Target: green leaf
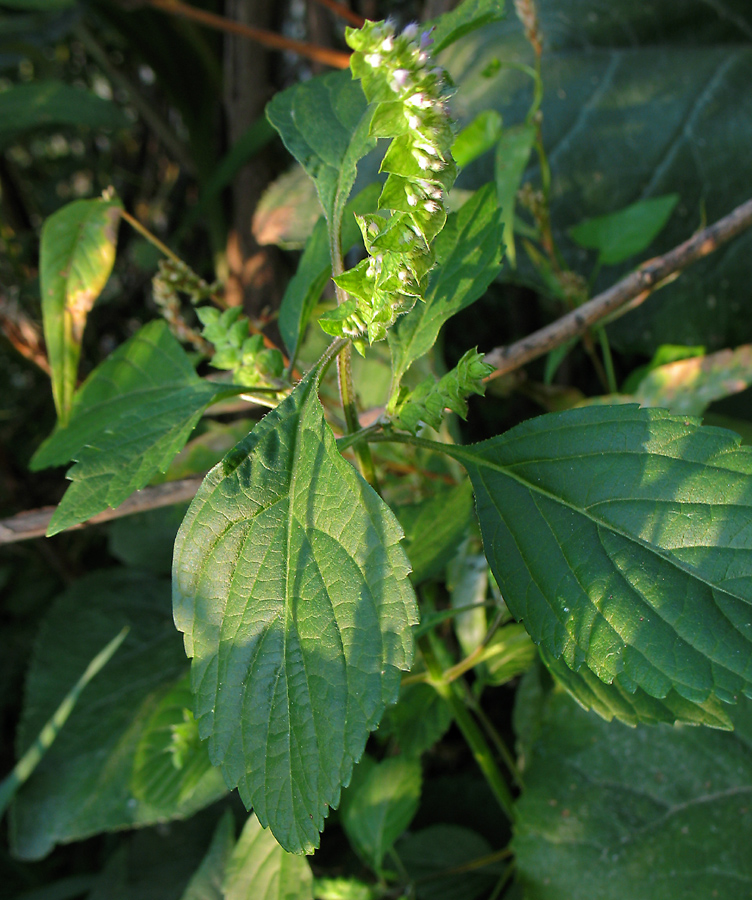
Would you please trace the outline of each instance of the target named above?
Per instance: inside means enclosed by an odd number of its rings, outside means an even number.
[[[278,320],[281,335],[292,360],[296,356],[310,318],[331,275],[331,261],[326,221],[319,220],[305,247],[295,275],[290,281],[283,297]],[[341,244],[343,251],[347,252],[361,237],[355,216],[376,211],[381,185],[372,184],[357,195],[345,208],[342,221]]]
[[[170,575],[172,562],[172,553],[175,537],[187,509],[187,504],[175,504],[175,505],[154,509],[117,519],[108,525],[108,549],[111,555],[123,565],[166,576]]]
[[[502,117],[496,110],[486,110],[479,115],[457,135],[452,146],[452,156],[460,169],[467,165],[475,159],[492,148],[497,143],[502,131]]]
[[[751,704],[745,700],[733,711],[736,733],[661,725],[631,729],[617,723],[609,724],[580,710],[566,694],[553,694],[525,776],[525,789],[517,805],[518,814],[512,846],[527,900],[559,900],[564,897],[622,900],[626,897],[657,900],[674,897],[690,900],[737,900],[752,880],[752,858],[748,851],[752,833],[752,821],[748,812],[749,785],[752,781]]]
[[[359,82],[352,80],[349,71],[341,71],[300,83],[276,95],[267,106],[267,116],[280,135],[286,147],[310,175],[316,186],[330,229],[338,229],[347,199],[356,177],[358,161],[376,145],[376,139],[369,132],[372,108],[368,106]]]
[[[134,491],[144,487],[155,474],[165,471],[176,454],[181,450],[206,407],[216,401],[241,392],[243,388],[227,384],[205,382],[197,376],[188,357],[162,320],[147,325],[94,370],[75,397],[68,427],[58,427],[33,456],[32,467],[39,468],[62,463],[73,456],[79,462],[67,473],[73,482],[51,520],[48,534],[54,534],[88,518],[108,507],[116,507]]]
[[[263,828],[253,813],[246,823],[228,864],[223,889],[223,900],[312,900],[312,874],[307,859],[284,851],[269,830]]]
[[[495,180],[499,206],[502,213],[504,249],[512,267],[516,267],[516,252],[514,240],[514,217],[517,193],[524,175],[536,135],[535,125],[524,124],[504,131],[497,145],[495,160]]]
[[[669,194],[636,202],[623,209],[606,215],[588,219],[569,229],[569,235],[580,246],[598,251],[598,262],[603,265],[613,265],[624,261],[644,251],[664,228],[679,201],[679,194]]]
[[[426,24],[434,27],[432,35],[434,43],[432,47],[432,53],[436,54],[472,31],[490,23],[500,20],[504,16],[502,0],[464,0],[457,8]]]
[[[350,842],[364,860],[379,873],[384,858],[401,834],[406,830],[417,811],[420,800],[422,778],[420,761],[401,756],[386,759],[374,765],[355,792],[348,792],[347,803],[343,802],[341,821]]]
[[[35,860],[47,854],[56,843],[72,842],[102,832],[188,816],[226,792],[221,780],[206,791],[206,780],[178,805],[143,802],[133,791],[134,762],[141,737],[167,687],[186,670],[185,659],[170,616],[169,583],[134,571],[111,569],[80,578],[60,597],[44,620],[30,666],[18,739],[19,755],[25,751],[95,653],[126,624],[131,629],[118,653],[87,687],[65,725],[29,780],[19,791],[11,808],[11,836],[14,855]]]
[[[132,793],[146,809],[153,808],[157,817],[163,809],[180,809],[196,795],[219,797],[226,791],[220,771],[212,767],[205,744],[200,741],[197,726],[191,710],[192,702],[189,673],[187,671],[158,701],[151,714],[144,724],[134,758],[131,785]]]
[[[577,671],[584,663],[602,680],[634,693],[638,687],[654,698],[663,699],[672,691],[696,704],[713,696],[733,704],[741,692],[752,694],[749,672],[752,659],[752,626],[749,613],[752,596],[752,450],[740,446],[738,436],[724,430],[700,427],[695,420],[671,417],[666,411],[617,406],[588,408],[534,418],[499,437],[470,447],[444,448],[467,467],[474,487],[486,554],[510,612],[524,623],[533,640]]]
[[[396,511],[406,536],[406,549],[412,568],[412,582],[417,584],[442,572],[467,531],[473,514],[473,502],[471,485],[466,481],[447,490],[440,491],[424,502],[403,507]]]
[[[649,4],[620,0],[535,0],[546,47],[542,60],[544,140],[551,169],[551,218],[554,236],[568,264],[580,270],[586,254],[568,238],[567,231],[585,218],[601,216],[641,200],[674,193],[682,199],[649,253],[659,254],[687,239],[704,221],[712,222],[728,214],[751,190],[746,162],[752,136],[752,93],[745,89],[752,78],[752,23],[749,4],[736,1],[710,6],[698,0],[656,0]],[[711,351],[752,341],[752,321],[740,299],[747,289],[752,233],[748,231],[695,265],[689,273],[662,288],[658,300],[642,305],[609,327],[609,338],[619,349],[650,355],[661,343],[705,344]],[[501,64],[510,60],[534,65],[534,54],[515,15],[509,15],[504,22],[483,28],[447,50],[441,59],[459,88],[454,108],[464,124],[489,106],[502,113],[506,127],[526,122],[534,88],[528,75]],[[463,188],[478,187],[494,175],[489,161],[483,158],[464,174]],[[540,273],[521,256],[518,273],[508,267],[502,277],[541,284]],[[593,286],[593,294],[606,289],[633,265],[628,261],[616,269],[604,269]],[[525,179],[540,186],[538,160],[532,157]]]
[[[34,10],[39,11],[54,11],[68,8],[76,4],[78,0],[3,0],[3,6],[8,8],[26,11]]]
[[[527,671],[533,663],[536,655],[535,648],[523,626],[516,623],[509,623],[497,631],[484,649],[478,660],[484,665],[483,677],[486,683],[493,685],[503,685]]]
[[[0,94],[0,147],[8,144],[22,132],[41,127],[82,126],[98,129],[128,128],[131,123],[121,110],[111,102],[103,99],[88,91],[71,86],[59,81],[50,80],[12,86]],[[88,203],[93,201],[74,201]]]
[[[387,709],[379,727],[378,737],[392,737],[404,756],[417,758],[439,741],[453,722],[450,708],[433,687],[423,683],[418,683],[401,687],[398,703]]]
[[[501,268],[501,220],[493,185],[488,185],[475,193],[458,212],[449,216],[446,225],[434,244],[438,264],[431,274],[425,302],[417,304],[408,314],[400,318],[389,333],[388,338],[392,355],[395,386],[398,386],[404,374],[412,363],[430,350],[437,338],[442,325],[456,313],[470,305],[482,296]]]
[[[174,616],[192,663],[195,711],[202,737],[208,737],[212,761],[223,769],[228,783],[239,786],[241,796],[285,848],[300,852],[315,847],[329,806],[334,806],[386,704],[396,701],[401,670],[409,668],[412,657],[411,626],[417,617],[399,525],[386,505],[340,456],[318,400],[314,373],[309,375],[206,478],[190,508],[176,542],[174,561]]]
[[[616,682],[605,684],[584,666],[576,673],[561,659],[556,659],[544,648],[540,648],[541,658],[557,682],[568,691],[575,700],[586,709],[592,709],[608,722],[615,718],[628,725],[684,722],[724,729],[733,728],[727,709],[716,698],[711,697],[703,703],[693,703],[683,698],[675,690],[670,690],[665,698],[659,699],[652,697],[639,688],[633,693],[626,691]]]
[[[40,250],[40,279],[44,332],[51,372],[53,395],[60,424],[66,425],[71,409],[76,383],[81,342],[88,313],[107,282],[114,264],[120,200],[77,200],[59,210],[47,219],[42,230]],[[1,107],[4,94],[0,94],[0,121],[3,115]]]
[[[752,345],[745,345],[732,350],[728,349],[706,356],[696,356],[653,368],[640,382],[633,395],[634,400],[645,406],[664,406],[677,415],[701,415],[710,403],[744,390],[752,384]]]
[[[477,867],[475,863],[491,854],[491,848],[485,838],[467,828],[444,824],[432,826],[405,837],[398,843],[397,850],[400,859],[415,885],[415,892],[418,900],[473,900],[489,891],[498,877],[490,867]]]
[[[83,673],[64,698],[51,717],[41,730],[36,739],[16,765],[10,774],[0,782],[0,818],[4,813],[9,803],[20,787],[30,776],[56,738],[76,704],[84,688],[99,672],[121,645],[128,632],[127,625],[91,660]]]
[[[180,900],[225,900],[222,887],[228,862],[233,852],[235,844],[235,833],[234,820],[231,812],[228,808],[224,813],[217,826],[208,850],[201,863],[193,875],[183,895]]]

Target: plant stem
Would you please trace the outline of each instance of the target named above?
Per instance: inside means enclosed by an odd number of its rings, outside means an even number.
[[[430,684],[448,705],[455,721],[472,751],[473,755],[501,809],[510,821],[514,821],[515,815],[512,796],[502,775],[497,766],[490,748],[481,730],[466,706],[456,685],[448,682],[434,653],[431,644],[432,635],[428,634],[419,640],[419,645],[425,664],[431,676]]]
[[[124,209],[120,209],[119,213],[121,217],[148,241],[170,259],[174,262],[179,263],[181,262],[180,258],[133,216]]]

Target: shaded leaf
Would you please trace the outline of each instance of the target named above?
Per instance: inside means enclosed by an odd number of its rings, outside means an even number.
[[[210,845],[200,865],[193,875],[183,895],[180,900],[224,900],[224,894],[222,889],[226,868],[235,846],[235,830],[233,816],[229,809],[224,813],[217,826]]]
[[[205,781],[178,805],[143,802],[133,791],[132,781],[135,757],[142,734],[167,686],[185,671],[185,660],[169,614],[169,583],[134,571],[111,569],[82,578],[60,597],[43,622],[30,667],[18,740],[19,752],[23,752],[58,705],[68,687],[105,642],[126,624],[131,629],[119,652],[87,687],[58,737],[34,773],[18,793],[10,812],[13,853],[27,860],[45,856],[56,843],[78,840],[96,833],[188,816],[223,794],[226,789],[221,782],[209,791]]]
[[[312,874],[307,860],[303,857],[294,855],[283,850],[269,830],[262,828],[256,816],[252,814],[248,819],[229,861],[223,886],[223,900],[312,900]]]
[[[542,61],[542,79],[547,88],[542,102],[543,136],[551,168],[551,214],[554,236],[568,263],[578,270],[587,261],[584,252],[570,241],[566,231],[585,217],[601,216],[641,200],[672,193],[682,198],[650,253],[661,253],[687,239],[704,219],[710,223],[729,213],[752,189],[749,169],[744,163],[752,136],[752,93],[745,89],[752,79],[752,27],[748,3],[718,3],[711,6],[701,0],[640,2],[625,0],[604,4],[594,0],[538,0],[540,27],[547,46]],[[661,342],[703,344],[714,350],[752,340],[752,323],[740,298],[746,290],[752,233],[748,232],[702,261],[642,306],[609,327],[609,338],[621,348],[650,355]],[[515,16],[511,15],[502,23],[487,26],[449,49],[442,59],[459,88],[452,107],[463,123],[489,107],[501,112],[508,127],[526,120],[534,90],[529,76],[501,64],[508,60],[533,64],[533,53]],[[493,177],[491,162],[483,156],[463,173],[462,187],[477,187]],[[630,267],[628,262],[619,269],[605,271],[595,282],[593,293],[606,289]],[[518,277],[506,268],[504,277],[542,283],[534,268],[520,257]],[[524,179],[540,185],[538,162],[533,158]]]
[[[406,536],[405,548],[412,567],[412,582],[417,584],[442,572],[465,535],[473,515],[473,502],[471,485],[466,481],[447,490],[440,491],[421,503],[399,508],[397,514]]]
[[[60,424],[66,425],[70,413],[76,384],[81,342],[88,313],[107,282],[114,264],[120,200],[77,200],[59,210],[46,220],[42,230],[40,249],[40,283],[45,341],[51,370],[53,396]],[[0,94],[0,106],[3,98],[7,94]],[[0,119],[4,117],[0,107]]]
[[[412,363],[430,350],[437,338],[442,325],[452,316],[474,302],[482,296],[501,268],[501,229],[500,214],[493,185],[488,185],[475,193],[458,212],[449,216],[446,225],[434,243],[438,265],[431,274],[424,304],[419,302],[407,315],[399,318],[387,337],[392,354],[395,385],[399,384],[402,377]]]
[[[752,624],[749,613],[752,596],[752,454],[732,432],[702,427],[694,420],[676,418],[663,411],[621,406],[588,408],[534,418],[497,438],[466,448],[446,447],[468,470],[474,486],[485,551],[508,608],[523,623],[534,640],[576,671],[585,663],[604,682],[616,681],[629,694],[640,688],[652,697],[664,698],[672,691],[697,704],[712,696],[733,703],[740,692],[752,693],[749,674],[752,657]]]
[[[409,567],[399,543],[402,532],[387,506],[340,456],[318,400],[314,373],[309,375],[206,478],[190,508],[176,542],[173,573],[175,622],[185,634],[186,653],[192,657],[196,715],[202,737],[208,737],[211,757],[284,847],[298,851],[314,848],[329,807],[338,803],[341,785],[347,783],[370,730],[376,727],[386,704],[396,701],[401,670],[409,668],[412,656],[410,625],[416,621],[415,600],[407,578]]]
[[[385,854],[390,850],[399,836],[406,830],[417,811],[420,799],[422,777],[420,763],[415,759],[400,756],[388,758],[374,765],[354,792],[347,792],[347,802],[343,803],[341,821],[350,842],[364,860],[376,871],[380,871]]]
[[[659,699],[652,697],[639,688],[632,693],[625,690],[616,682],[605,684],[584,666],[576,673],[561,659],[555,659],[548,651],[541,647],[540,654],[546,666],[559,684],[566,689],[577,702],[586,709],[592,709],[607,721],[618,720],[629,725],[683,722],[725,729],[733,728],[727,709],[716,698],[711,697],[703,703],[693,703],[683,698],[675,690],[670,690],[665,698]]]
[[[131,123],[121,110],[111,102],[103,99],[90,92],[58,81],[51,80],[13,85],[0,94],[0,146],[7,144],[22,132],[41,127],[72,125],[112,129],[129,127]],[[78,203],[90,203],[94,201],[74,201]]]
[[[736,900],[752,879],[752,858],[747,850],[752,836],[752,822],[748,812],[752,767],[749,725],[752,706],[746,699],[732,712],[738,728],[735,733],[664,726],[630,728],[586,714],[565,694],[552,695],[525,777],[525,789],[517,805],[518,815],[512,847],[517,857],[517,866],[528,900],[558,900],[562,897],[605,900],[623,900],[624,896],[658,900],[669,898]]]
[[[149,510],[114,520],[108,527],[108,549],[114,558],[124,565],[161,575],[168,576],[171,571],[173,546],[176,534],[187,509],[187,504],[175,504],[175,505]]]
[[[434,43],[432,49],[432,53],[436,54],[469,33],[483,26],[502,18],[504,14],[504,5],[502,0],[465,0],[453,10],[442,15],[428,24],[434,27],[432,34]]]
[[[419,900],[474,900],[489,890],[498,878],[492,867],[476,868],[473,863],[488,856],[492,849],[484,837],[469,829],[456,826],[439,824],[419,831],[400,840],[397,847],[399,857],[415,885],[415,892]],[[458,872],[452,872],[453,869],[465,869]]]
[[[514,218],[516,202],[516,196],[523,178],[535,139],[536,133],[534,125],[524,124],[504,131],[497,145],[495,159],[495,180],[499,205],[502,216],[504,249],[512,267],[516,267],[516,251],[514,239]]]
[[[583,221],[569,230],[570,237],[581,246],[598,251],[598,262],[604,265],[613,265],[624,261],[644,251],[664,228],[680,199],[676,193],[638,201],[618,211]]]
[[[402,755],[410,757],[418,757],[441,739],[452,723],[451,711],[447,703],[443,700],[432,686],[420,683],[402,686],[397,704],[387,709],[379,727],[378,737],[392,737],[396,742]]]

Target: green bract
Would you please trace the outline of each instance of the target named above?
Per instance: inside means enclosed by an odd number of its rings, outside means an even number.
[[[452,127],[444,102],[448,92],[443,69],[434,66],[427,51],[432,42],[429,32],[420,33],[413,23],[398,34],[390,21],[377,23],[369,22],[360,30],[348,29],[345,38],[354,51],[351,60],[352,77],[360,79],[367,101],[375,105],[369,131],[373,137],[393,139],[381,164],[381,171],[389,173],[377,205],[383,210],[391,210],[391,216],[369,215],[356,217],[363,235],[368,257],[352,269],[333,279],[351,297],[337,311],[321,318],[322,328],[332,335],[358,337],[366,333],[370,342],[382,339],[399,314],[408,311],[425,292],[427,274],[434,262],[430,244],[446,223],[444,193],[455,181],[456,167],[451,155]]]

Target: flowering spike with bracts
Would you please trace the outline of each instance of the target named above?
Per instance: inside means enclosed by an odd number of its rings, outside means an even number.
[[[372,136],[392,139],[380,167],[388,175],[379,200],[379,209],[390,213],[358,217],[368,258],[334,280],[350,297],[336,310],[320,318],[321,325],[329,334],[366,337],[371,342],[382,339],[399,315],[409,310],[424,295],[427,275],[434,261],[431,244],[446,222],[445,195],[458,174],[451,153],[453,130],[445,104],[450,90],[443,70],[433,64],[428,51],[432,42],[429,31],[421,32],[416,24],[410,24],[399,34],[390,20],[383,22],[367,22],[362,29],[347,29],[346,39],[353,51],[351,59],[352,77],[360,79],[367,100],[374,105],[370,127]]]

